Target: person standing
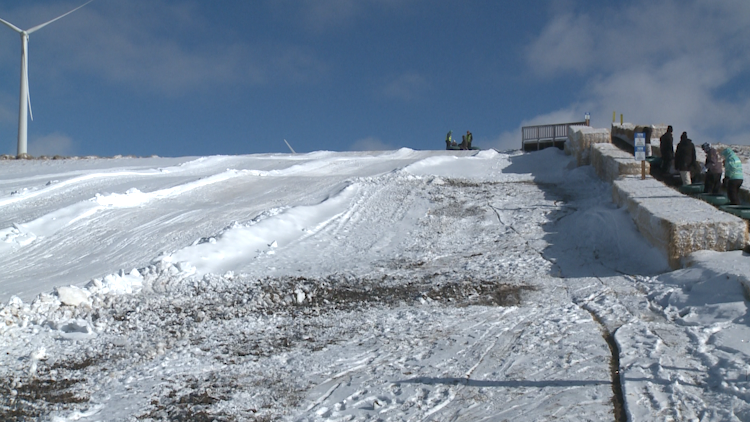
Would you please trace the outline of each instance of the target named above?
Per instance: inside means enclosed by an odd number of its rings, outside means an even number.
[[[709,143],[703,143],[702,148],[706,154],[706,160],[705,164],[706,170],[706,174],[704,184],[704,193],[718,194],[721,186],[722,166],[717,150],[715,148],[711,147]]]
[[[450,150],[453,142],[452,139],[452,130],[449,130],[446,137],[446,150]]]
[[[660,137],[660,152],[662,160],[661,167],[663,174],[670,174],[673,166],[674,154],[673,137],[672,135],[673,129],[671,125],[667,127],[667,131]]]
[[[644,131],[646,152],[646,157],[651,157],[652,155],[651,134],[652,136],[652,126],[647,126],[642,130]]]
[[[460,150],[468,150],[467,143],[467,139],[466,135],[463,135],[462,137],[462,141],[460,145]]]
[[[472,148],[472,144],[473,136],[471,132],[467,130],[466,136],[467,148],[467,149],[471,150]]]
[[[697,162],[695,147],[692,141],[687,136],[686,132],[682,132],[681,139],[676,149],[674,158],[675,168],[680,174],[683,185],[688,185],[692,184],[691,171],[694,169]]]
[[[725,182],[727,185],[727,194],[732,205],[739,205],[739,190],[743,180],[742,164],[740,159],[730,148],[726,148],[722,151],[722,155],[724,158],[724,164]]]

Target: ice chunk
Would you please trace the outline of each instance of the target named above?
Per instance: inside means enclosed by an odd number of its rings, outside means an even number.
[[[86,290],[73,286],[61,287],[57,287],[56,292],[60,301],[64,305],[72,306],[76,307],[82,304],[89,304],[89,294]]]

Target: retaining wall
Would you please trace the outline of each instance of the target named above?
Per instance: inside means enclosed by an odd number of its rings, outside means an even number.
[[[590,149],[591,145],[601,143],[611,143],[611,137],[608,129],[602,128],[598,129],[587,126],[570,126],[568,129],[568,137],[564,147],[566,154],[576,156],[577,166],[590,165]]]
[[[624,175],[636,175],[640,176],[642,171],[641,162],[635,160],[633,155],[620,149],[616,146],[612,144],[602,144],[597,144],[591,145],[591,164],[600,178],[610,183]],[[650,171],[650,164],[645,161],[645,172],[648,177]]]
[[[706,202],[684,195],[652,178],[644,180],[634,177],[627,177],[613,181],[613,199],[616,204],[627,208],[641,234],[653,245],[666,252],[671,268],[676,269],[681,267],[683,258],[695,251],[700,250],[726,251],[743,249],[750,239],[748,233],[748,226],[745,220],[728,213],[720,211]]]

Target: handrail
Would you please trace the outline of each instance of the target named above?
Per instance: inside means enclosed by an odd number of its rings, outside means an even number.
[[[536,150],[541,149],[541,143],[545,141],[552,144],[547,146],[562,146],[557,144],[563,144],[567,138],[568,134],[568,127],[578,125],[586,125],[586,121],[582,122],[577,122],[527,126],[522,127],[522,151],[531,150],[526,146],[536,144]]]

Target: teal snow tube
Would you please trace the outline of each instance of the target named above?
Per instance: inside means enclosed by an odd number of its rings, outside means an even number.
[[[695,195],[703,192],[704,190],[704,184],[700,183],[692,183],[694,184],[680,186],[679,191],[684,194]]]
[[[701,193],[696,195],[701,199],[715,206],[720,206],[729,204],[729,200],[727,196],[723,194]]]
[[[742,205],[722,205],[720,209],[740,217],[744,219],[750,220],[750,206]]]
[[[646,161],[650,164],[650,166],[656,167],[660,167],[662,162],[662,161],[661,157],[653,156],[648,156],[650,157],[646,157]]]

